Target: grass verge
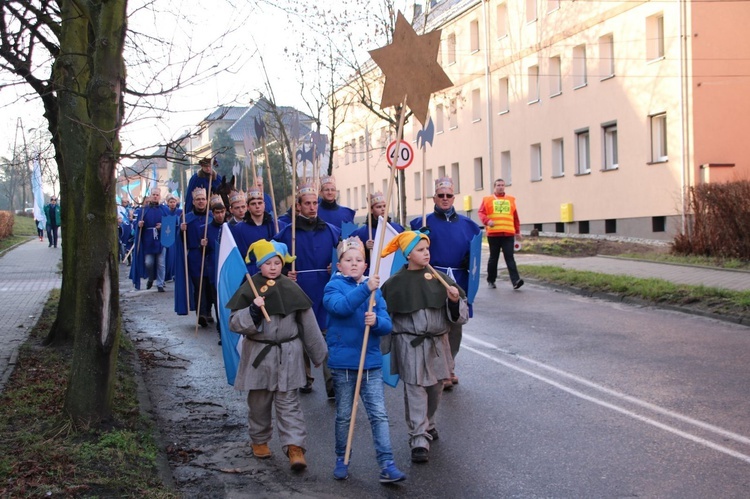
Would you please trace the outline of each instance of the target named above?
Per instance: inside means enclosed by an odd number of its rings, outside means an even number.
[[[637,298],[657,304],[667,304],[679,306],[687,306],[711,313],[727,315],[743,319],[743,323],[750,323],[750,291],[734,291],[702,286],[694,286],[674,284],[660,279],[645,279],[619,275],[600,274],[595,272],[572,270],[554,266],[521,265],[520,268],[523,275],[554,284],[573,287],[592,292],[612,293],[622,296]]]
[[[172,498],[177,496],[162,483],[155,464],[158,449],[154,442],[150,422],[140,415],[133,364],[133,345],[125,338],[121,341],[113,418],[97,427],[75,428],[62,410],[72,354],[71,347],[42,347],[41,343],[54,321],[60,290],[54,290],[28,340],[19,350],[16,367],[0,397],[0,497],[139,497]]]
[[[13,231],[13,235],[4,239],[0,240],[0,252],[1,252],[21,242],[25,242],[31,237],[36,235],[36,229],[33,218],[22,216],[14,216]]]

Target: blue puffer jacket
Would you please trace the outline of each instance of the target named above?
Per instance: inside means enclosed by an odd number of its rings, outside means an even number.
[[[365,327],[364,316],[367,310],[370,291],[365,282],[359,284],[353,279],[337,272],[326,285],[322,302],[328,313],[328,329],[326,335],[326,341],[328,345],[328,367],[338,369],[358,369]],[[392,323],[380,290],[377,290],[374,311],[377,317],[375,325],[370,328],[364,369],[382,367],[382,356],[380,350],[380,337],[389,334],[392,329]]]

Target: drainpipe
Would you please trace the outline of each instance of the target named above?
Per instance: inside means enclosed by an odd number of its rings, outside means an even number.
[[[493,128],[492,100],[490,66],[490,54],[489,21],[487,13],[487,4],[489,0],[482,0],[482,11],[484,28],[485,58],[485,93],[486,97],[487,129],[488,172],[489,178],[487,185],[492,185],[493,179],[495,178],[494,165]]]
[[[687,204],[688,200],[687,192],[690,184],[690,127],[689,120],[691,119],[689,110],[688,93],[690,81],[688,70],[688,45],[690,41],[690,34],[687,28],[687,0],[680,0],[680,30],[679,34],[680,38],[680,84],[681,138],[682,157],[681,180],[681,202],[682,206],[681,215],[681,220],[683,233],[688,234],[687,214],[688,210]]]

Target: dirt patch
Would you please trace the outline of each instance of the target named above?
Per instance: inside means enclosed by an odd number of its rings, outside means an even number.
[[[599,239],[558,238],[550,237],[527,237],[522,240],[522,248],[519,253],[530,253],[569,257],[586,257],[600,255],[610,256],[629,255],[648,255],[667,254],[671,251],[669,245],[659,245],[625,241],[619,241]]]

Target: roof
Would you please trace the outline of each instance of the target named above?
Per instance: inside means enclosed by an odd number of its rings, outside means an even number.
[[[255,139],[254,120],[267,114],[274,105],[264,97],[261,97],[252,107],[246,108],[245,112],[228,128],[228,132],[234,141],[243,143],[245,131],[249,131],[251,136]],[[306,114],[290,106],[277,106],[282,118],[282,122],[289,135],[291,133],[295,116],[295,112],[299,122],[299,131],[296,138],[300,138],[309,134],[312,130],[313,118]],[[270,120],[266,120],[267,127],[274,129],[276,128]]]
[[[249,108],[244,106],[240,107],[230,106],[220,106],[206,117],[203,121],[209,121],[224,120],[235,121],[239,119]]]

